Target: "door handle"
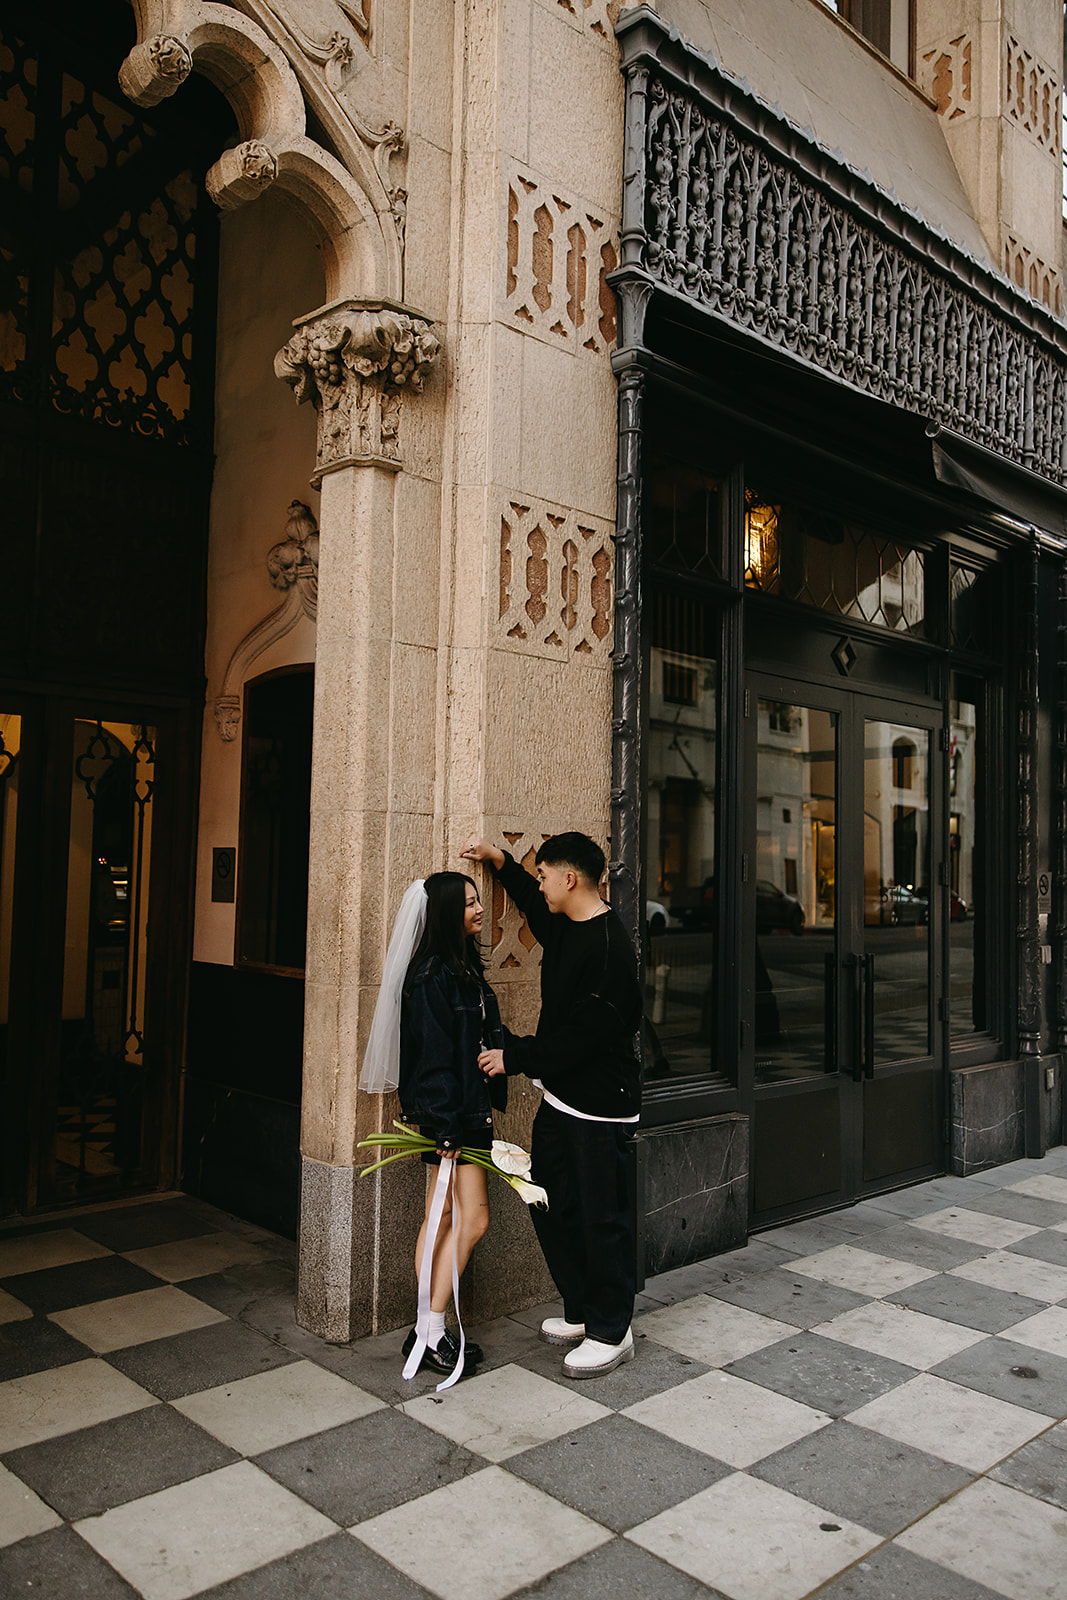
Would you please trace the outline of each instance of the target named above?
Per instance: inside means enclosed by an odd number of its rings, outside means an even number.
[[[874,1079],[874,1014],[874,953],[866,953],[862,959],[862,978],[864,994],[864,1029],[863,1076],[868,1079]]]
[[[863,993],[864,959],[852,953],[844,958],[842,965],[849,978],[849,1033],[850,1045],[848,1056],[847,1070],[854,1081],[861,1081],[864,1070],[864,1024]]]
[[[837,962],[835,954],[825,954],[824,959],[824,1071],[832,1074],[838,1070],[837,1034]]]

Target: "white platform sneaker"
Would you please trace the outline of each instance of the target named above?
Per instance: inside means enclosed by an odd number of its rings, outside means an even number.
[[[587,1337],[565,1357],[563,1364],[563,1375],[575,1379],[589,1378],[602,1375],[633,1359],[635,1354],[631,1330],[628,1329],[622,1341],[613,1345]]]
[[[572,1323],[563,1318],[547,1318],[541,1323],[539,1337],[543,1342],[557,1346],[570,1346],[580,1344],[585,1337],[585,1327],[583,1323]]]

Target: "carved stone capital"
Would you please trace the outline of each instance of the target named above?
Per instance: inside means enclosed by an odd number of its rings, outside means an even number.
[[[174,93],[190,74],[193,64],[191,52],[183,40],[171,35],[158,34],[136,45],[120,68],[119,81],[124,94],[134,103],[143,107],[153,106]]]
[[[295,335],[275,357],[275,374],[292,387],[298,403],[311,400],[319,412],[319,434],[316,476],[348,464],[379,464],[394,468],[400,467],[399,430],[401,402],[404,391],[420,392],[441,350],[430,320],[400,306],[352,300],[332,305],[297,322]]]
[[[239,729],[241,715],[240,698],[236,695],[220,695],[215,699],[214,712],[217,730],[223,742],[231,742],[235,740]]]
[[[207,174],[206,184],[211,197],[221,209],[234,209],[259,195],[274,182],[278,171],[278,161],[273,151],[263,142],[251,139],[224,153]]]

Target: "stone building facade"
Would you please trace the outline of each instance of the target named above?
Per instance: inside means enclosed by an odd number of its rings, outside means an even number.
[[[5,1208],[30,1210],[177,1185],[300,1237],[300,1318],[334,1341],[405,1322],[424,1170],[404,1163],[361,1181],[359,1141],[397,1111],[355,1087],[392,915],[410,878],[450,865],[474,828],[528,857],[551,832],[577,826],[610,846],[610,894],[643,949],[647,1114],[640,1138],[642,1265],[650,1272],[738,1243],[750,1229],[947,1169],[965,1171],[1043,1148],[1062,1134],[1061,1056],[1067,1024],[1067,680],[1061,173],[1062,14],[1047,1],[890,0],[836,11],[816,0],[674,0],[624,11],[614,0],[134,0],[85,9],[61,0],[46,10],[13,4],[0,41],[4,206],[0,464],[24,576],[3,650],[0,1018],[9,1106]],[[474,1315],[491,1316],[549,1292],[525,1213],[504,1194],[464,1282]],[[495,895],[489,968],[513,1027],[536,1015],[537,959],[524,923]],[[502,1132],[526,1141],[536,1092],[516,1091]]]

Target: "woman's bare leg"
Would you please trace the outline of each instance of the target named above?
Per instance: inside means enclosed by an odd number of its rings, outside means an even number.
[[[452,1298],[452,1261],[454,1236],[457,1270],[462,1274],[474,1246],[487,1230],[489,1219],[486,1171],[478,1165],[457,1163],[451,1196],[442,1214],[434,1254],[431,1283],[431,1311],[444,1312]],[[416,1277],[420,1276],[425,1244],[427,1225],[434,1189],[432,1184],[427,1193],[425,1217],[417,1241],[415,1256]]]

